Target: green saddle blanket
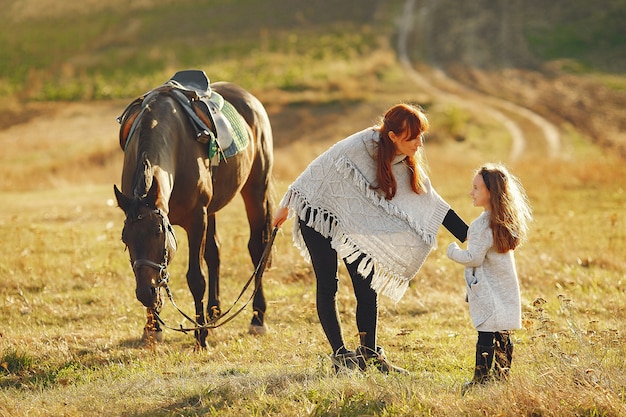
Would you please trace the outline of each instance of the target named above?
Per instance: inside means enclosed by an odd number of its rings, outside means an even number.
[[[225,132],[220,132],[218,127],[218,140],[212,140],[208,142],[209,150],[209,158],[216,162],[232,157],[247,147],[249,143],[249,137],[245,121],[232,104],[225,100],[217,93],[213,90],[210,101],[218,104],[217,108],[223,115],[230,124],[229,134],[232,138],[232,142],[227,146],[220,146],[221,137],[228,134]],[[212,114],[215,111],[211,109]]]

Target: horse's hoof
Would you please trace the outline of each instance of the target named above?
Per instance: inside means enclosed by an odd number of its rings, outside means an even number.
[[[141,339],[143,343],[148,343],[155,342],[159,343],[163,342],[163,338],[164,338],[162,330],[157,331],[144,329],[144,331]]]
[[[268,330],[267,326],[263,325],[257,325],[251,324],[249,327],[249,331],[248,333],[252,335],[265,335],[268,331]]]

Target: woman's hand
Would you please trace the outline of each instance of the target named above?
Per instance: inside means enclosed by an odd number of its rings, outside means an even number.
[[[280,207],[276,212],[274,216],[273,222],[273,226],[276,227],[281,227],[283,223],[287,220],[288,214],[288,208],[286,207]]]

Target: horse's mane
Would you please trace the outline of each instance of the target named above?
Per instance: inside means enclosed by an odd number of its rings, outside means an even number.
[[[141,163],[137,164],[135,173],[134,178],[136,182],[133,185],[133,199],[141,200],[141,199],[145,198],[152,184],[153,178],[153,169],[151,164],[148,158],[148,154],[144,151],[141,156]]]

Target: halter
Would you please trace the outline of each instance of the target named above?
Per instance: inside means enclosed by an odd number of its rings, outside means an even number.
[[[156,288],[167,286],[169,278],[169,273],[167,270],[170,258],[168,242],[173,246],[175,251],[177,247],[177,242],[173,228],[167,216],[162,210],[157,208],[146,215],[139,215],[130,221],[140,221],[155,213],[161,220],[162,227],[165,234],[164,244],[163,259],[161,263],[157,263],[148,259],[138,259],[134,261],[132,265],[133,270],[136,275],[138,269],[143,266],[148,266],[158,271],[159,275],[159,280],[156,284]]]

